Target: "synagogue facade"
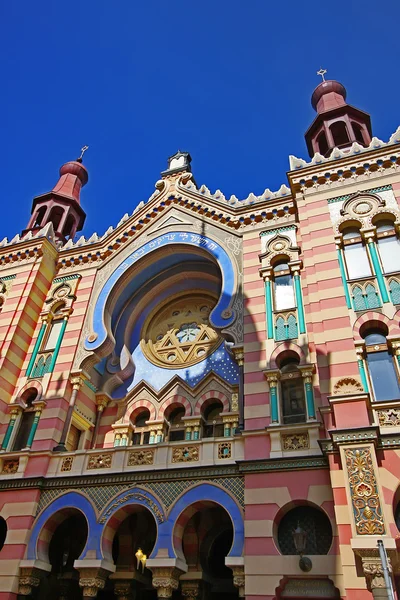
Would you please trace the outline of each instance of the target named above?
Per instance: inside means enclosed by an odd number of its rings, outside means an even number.
[[[152,196],[101,235],[79,236],[86,219],[84,189],[89,177],[82,158],[63,164],[55,188],[34,199],[26,229],[0,245],[0,600],[122,599],[259,600],[317,598],[360,600],[392,598],[390,588],[400,589],[400,127],[386,142],[373,135],[369,114],[347,103],[345,87],[335,81],[323,81],[311,95],[316,117],[306,133],[309,161],[290,156],[290,168],[281,189],[239,199],[196,183],[187,151],[170,157]]]

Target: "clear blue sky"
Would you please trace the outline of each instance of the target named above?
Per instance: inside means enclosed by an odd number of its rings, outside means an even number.
[[[27,225],[33,196],[49,191],[57,180],[60,164],[78,156],[82,144],[91,146],[84,159],[91,178],[81,197],[87,215],[84,234],[101,233],[152,193],[160,172],[166,168],[166,158],[179,148],[191,152],[193,172],[198,183],[243,198],[251,191],[259,195],[267,187],[275,191],[285,181],[289,154],[307,158],[303,135],[314,116],[309,97],[320,79],[315,72],[322,66],[328,70],[328,77],[340,80],[347,88],[349,102],[371,114],[374,134],[386,141],[400,123],[398,51],[399,0],[389,0],[384,4],[370,0],[323,1],[219,0],[176,1],[158,0],[84,0],[69,2],[54,0],[3,0],[0,5],[1,119],[1,145],[0,154],[2,214],[0,236],[12,236]]]

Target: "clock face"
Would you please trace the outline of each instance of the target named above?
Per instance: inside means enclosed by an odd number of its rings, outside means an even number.
[[[190,323],[182,324],[181,326],[176,334],[176,336],[180,343],[191,342],[195,340],[197,336],[200,331],[200,327],[194,322]]]
[[[194,292],[184,296],[180,295],[172,298],[166,303],[156,309],[143,326],[141,346],[145,355],[153,364],[169,368],[180,368],[192,365],[203,360],[218,347],[222,339],[209,323],[209,315],[216,303],[217,299],[207,293]]]

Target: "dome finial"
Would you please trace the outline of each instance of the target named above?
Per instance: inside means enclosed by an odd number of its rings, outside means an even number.
[[[322,77],[322,81],[325,82],[325,75],[327,72],[327,70],[322,68],[322,66],[318,72],[317,70],[317,75],[320,75]]]
[[[89,149],[89,147],[88,145],[84,145],[81,149],[81,153],[79,157],[80,158],[77,158],[76,162],[78,162],[82,163],[84,153]]]

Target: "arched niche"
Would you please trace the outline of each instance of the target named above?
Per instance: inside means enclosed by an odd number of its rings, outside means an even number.
[[[85,349],[92,351],[99,351],[103,345],[111,337],[113,323],[123,305],[139,286],[144,284],[167,266],[171,266],[193,260],[194,256],[201,256],[212,263],[218,265],[221,275],[221,288],[218,301],[210,317],[213,324],[220,329],[229,327],[234,321],[236,316],[232,307],[233,302],[238,289],[237,272],[227,251],[217,242],[208,237],[183,231],[162,235],[144,244],[127,257],[109,276],[101,288],[92,311],[90,323],[92,330],[85,342]],[[157,260],[157,252],[160,248],[164,250],[162,260]]]

